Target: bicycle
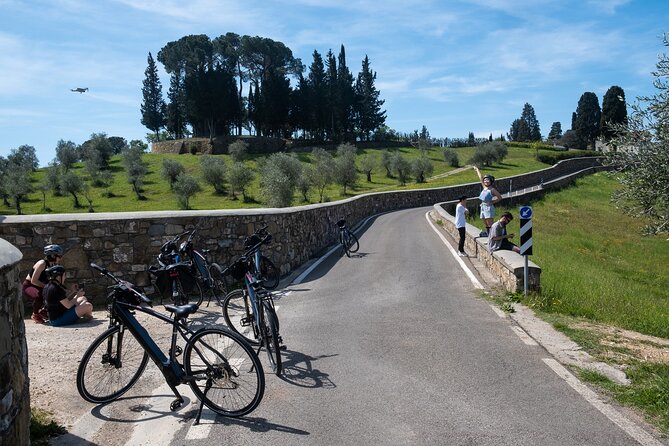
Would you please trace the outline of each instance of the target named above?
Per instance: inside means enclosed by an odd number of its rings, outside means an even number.
[[[262,281],[257,279],[253,275],[254,270],[253,261],[246,257],[241,257],[226,269],[235,278],[244,280],[244,288],[232,291],[226,296],[223,306],[223,315],[229,328],[236,333],[240,335],[250,344],[258,346],[257,354],[264,346],[271,366],[276,375],[280,376],[282,372],[282,363],[280,350],[285,349],[282,338],[279,333],[279,321],[276,313],[272,293],[262,287]]]
[[[345,219],[341,219],[336,222],[336,224],[339,229],[339,238],[338,238],[343,250],[347,257],[351,257],[351,253],[356,253],[359,249],[359,242],[357,238],[353,233],[348,227]]]
[[[204,297],[201,285],[193,271],[193,261],[187,262],[182,261],[181,254],[177,244],[181,238],[191,233],[191,231],[186,231],[176,236],[163,244],[157,257],[159,265],[150,267],[149,272],[155,276],[155,286],[161,298],[161,304],[164,298],[172,299],[175,304],[180,305],[191,303],[200,306]]]
[[[156,364],[176,398],[169,406],[173,412],[185,402],[176,387],[182,384],[188,384],[201,403],[195,423],[198,424],[204,405],[222,416],[237,417],[248,414],[258,406],[264,394],[265,382],[262,366],[254,350],[242,337],[228,329],[216,327],[206,327],[194,332],[187,327],[187,317],[197,310],[197,306],[190,304],[179,306],[165,305],[166,310],[172,314],[171,318],[147,307],[152,301],[136,289],[131,283],[121,280],[102,267],[91,262],[91,267],[115,282],[109,294],[109,328],[92,342],[84,354],[77,371],[77,389],[83,399],[93,403],[106,403],[116,400],[131,388],[143,373],[149,358]],[[142,312],[172,325],[171,346],[167,355],[159,347],[135,316],[136,312]],[[186,343],[183,349],[177,345],[177,332]],[[183,353],[183,366],[176,358]]]
[[[263,288],[270,290],[274,289],[279,285],[280,274],[278,269],[271,260],[262,254],[261,246],[269,244],[272,240],[272,236],[267,230],[267,224],[256,231],[250,236],[245,239],[244,247],[246,251],[243,256],[253,258],[256,275],[263,281]]]
[[[179,253],[190,259],[191,265],[191,269],[199,283],[202,289],[209,291],[207,307],[213,297],[219,305],[223,304],[224,299],[227,294],[227,285],[224,277],[223,268],[215,262],[209,262],[208,255],[212,251],[208,249],[198,250],[193,247],[193,239],[196,231],[195,229],[187,233],[189,237],[178,248]]]

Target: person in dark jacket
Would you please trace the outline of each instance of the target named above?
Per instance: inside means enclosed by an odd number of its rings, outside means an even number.
[[[43,290],[43,295],[49,316],[49,323],[53,326],[61,326],[74,324],[81,318],[92,318],[93,305],[86,298],[84,294],[84,290],[77,287],[69,294],[63,284],[64,280],[63,278],[65,271],[64,267],[60,265],[56,265],[46,269],[46,273],[49,281]]]

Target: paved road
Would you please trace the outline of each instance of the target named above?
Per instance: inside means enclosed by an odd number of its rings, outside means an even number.
[[[525,343],[514,330],[509,319],[501,318],[483,299],[425,219],[428,208],[392,212],[372,220],[359,234],[361,249],[352,259],[333,255],[317,267],[301,284],[292,286],[277,302],[281,331],[288,348],[284,355],[286,374],[283,380],[267,372],[265,398],[257,410],[244,419],[211,418],[199,426],[192,426],[193,406],[164,429],[150,428],[148,423],[135,429],[131,444],[209,444],[213,441],[233,445],[348,445],[428,444],[478,445],[627,445],[639,444],[589,403],[549,367],[550,357],[542,347]],[[166,407],[171,399],[163,397],[157,400]],[[154,414],[162,410],[151,405]],[[161,419],[170,424],[170,416]]]

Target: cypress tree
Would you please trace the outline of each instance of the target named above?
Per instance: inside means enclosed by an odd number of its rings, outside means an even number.
[[[166,105],[162,97],[162,88],[158,73],[157,67],[150,51],[147,60],[147,67],[145,71],[145,77],[142,88],[143,102],[140,108],[142,116],[141,123],[155,133],[157,139],[160,129],[164,127],[166,123]]]

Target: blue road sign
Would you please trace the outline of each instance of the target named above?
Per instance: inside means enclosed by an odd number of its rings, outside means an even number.
[[[532,217],[532,208],[528,206],[522,206],[520,209],[520,218],[523,219],[531,219]]]

